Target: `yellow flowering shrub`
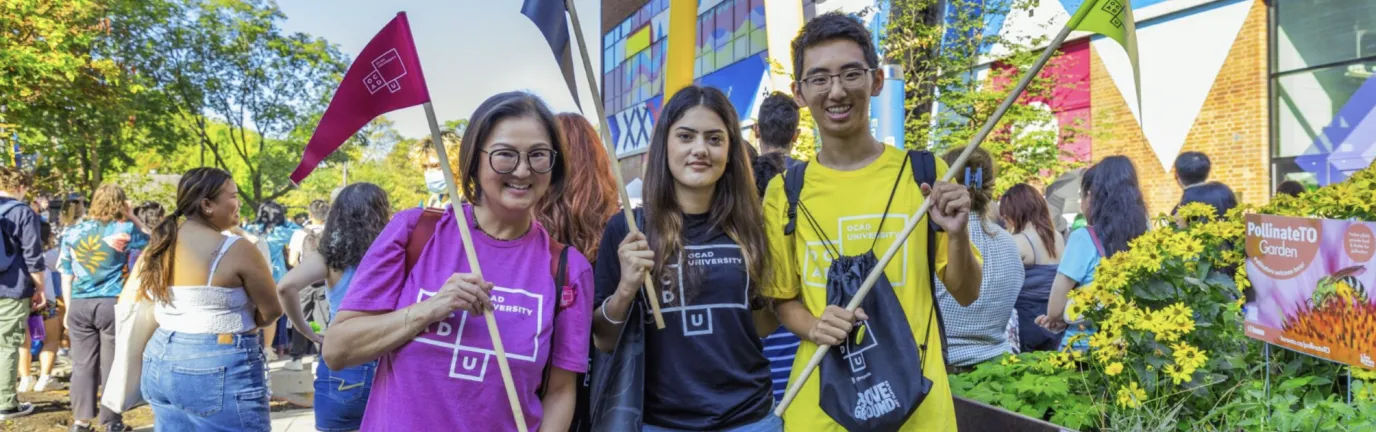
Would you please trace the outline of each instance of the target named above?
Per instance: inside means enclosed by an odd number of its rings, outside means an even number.
[[[957,395],[977,394],[997,379],[1054,381],[1068,378],[1072,395],[1100,401],[1097,412],[1074,409],[1075,427],[1081,430],[1115,429],[1114,421],[1142,417],[1142,412],[1156,412],[1167,425],[1158,430],[1289,430],[1267,420],[1271,416],[1300,425],[1326,424],[1334,419],[1376,424],[1376,371],[1353,369],[1353,395],[1361,404],[1346,408],[1329,378],[1322,377],[1335,366],[1297,353],[1285,365],[1273,364],[1272,374],[1313,374],[1267,387],[1261,344],[1243,334],[1243,291],[1249,287],[1244,261],[1245,216],[1252,213],[1343,219],[1376,220],[1376,170],[1375,166],[1356,173],[1345,182],[1292,197],[1280,197],[1263,207],[1241,206],[1218,218],[1213,208],[1200,202],[1180,207],[1177,214],[1189,223],[1181,229],[1173,216],[1159,216],[1156,227],[1131,242],[1129,249],[1099,262],[1093,283],[1072,290],[1066,315],[1092,323],[1097,332],[1082,336],[1089,347],[1087,353],[1073,350],[1027,353],[982,366],[974,373],[986,382],[951,377]],[[1003,407],[997,394],[974,398]],[[1294,393],[1273,399],[1264,389]]]

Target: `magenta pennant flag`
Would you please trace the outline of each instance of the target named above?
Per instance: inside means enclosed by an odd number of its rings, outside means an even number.
[[[406,16],[403,12],[386,25],[362,50],[349,68],[306,147],[301,161],[290,177],[293,183],[298,184],[308,176],[324,158],[336,150],[351,136],[373,119],[388,112],[429,102],[430,99]]]

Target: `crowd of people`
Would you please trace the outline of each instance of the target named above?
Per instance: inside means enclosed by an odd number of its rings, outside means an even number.
[[[446,135],[460,196],[448,196],[440,158],[432,150],[418,157],[430,200],[401,212],[378,185],[356,182],[315,201],[290,221],[282,204],[264,202],[245,223],[235,178],[219,168],[197,168],[183,174],[171,209],[152,202],[133,207],[118,185],[101,185],[89,199],[65,199],[58,223],[47,222],[47,202],[24,203],[32,179],[14,168],[0,168],[0,232],[5,246],[0,265],[0,420],[24,416],[34,409],[16,394],[54,388],[53,365],[60,350],[70,350],[72,431],[128,431],[120,415],[97,399],[114,361],[116,302],[153,302],[157,329],[142,354],[141,395],[153,409],[157,431],[270,430],[268,363],[283,354],[298,371],[305,356],[317,353],[313,410],[320,431],[515,430],[487,325],[497,323],[525,424],[539,430],[588,430],[598,419],[591,407],[601,397],[593,371],[617,349],[627,328],[644,328],[642,393],[638,397],[642,430],[841,430],[840,424],[820,408],[821,378],[812,373],[782,419],[771,411],[819,346],[843,343],[869,314],[839,306],[824,290],[840,262],[880,251],[925,199],[932,201],[929,230],[914,230],[885,272],[921,355],[911,361],[932,384],[929,394],[900,430],[954,430],[956,420],[947,378],[1008,353],[1060,349],[1076,333],[1094,332],[1093,323],[1065,320],[1067,293],[1092,281],[1097,265],[1151,228],[1133,162],[1122,156],[1105,157],[1083,172],[1078,188],[1085,227],[1061,231],[1042,191],[1030,184],[1012,185],[996,197],[1000,158],[978,149],[950,182],[922,181],[919,172],[941,178],[960,150],[937,157],[882,144],[869,131],[869,102],[885,82],[869,32],[853,18],[827,13],[808,22],[793,42],[794,92],[765,97],[753,130],[759,149],[744,140],[736,106],[718,89],[690,85],[665,102],[650,140],[641,186],[643,205],[622,214],[611,164],[594,128],[579,114],[555,114],[536,96],[519,92],[495,94],[477,108],[462,136]],[[1208,181],[1207,155],[1182,153],[1174,169],[1184,192],[1181,204],[1204,201],[1223,213],[1238,203],[1228,186]],[[790,158],[802,106],[812,110],[823,146],[812,162]],[[655,330],[643,287],[649,280],[667,327]]]

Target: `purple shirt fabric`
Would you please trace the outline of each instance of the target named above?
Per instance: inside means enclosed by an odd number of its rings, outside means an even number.
[[[461,311],[423,331],[418,337],[381,357],[362,424],[362,431],[414,431],[418,430],[493,431],[516,429],[484,317]],[[473,227],[472,207],[464,204],[476,251],[485,279],[495,285],[491,294],[496,318],[528,428],[537,430],[544,412],[536,392],[541,383],[546,361],[561,369],[579,373],[586,372],[592,319],[593,272],[587,259],[575,250],[569,250],[567,268],[574,295],[572,303],[555,314],[560,297],[550,272],[549,235],[538,223],[521,238],[510,241],[494,240]],[[376,239],[358,267],[351,287],[339,310],[389,313],[431,297],[452,274],[470,272],[452,207],[439,219],[434,234],[409,276],[405,269],[406,243],[423,210],[415,209],[399,212]]]

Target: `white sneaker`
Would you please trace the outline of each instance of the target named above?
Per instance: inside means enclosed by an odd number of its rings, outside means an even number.
[[[37,381],[32,391],[39,392],[43,392],[49,389],[49,387],[52,383],[51,376],[41,376]],[[56,389],[56,387],[53,388]]]
[[[28,392],[33,391],[33,387],[34,383],[31,376],[25,376],[21,378],[18,388],[18,393],[24,393]]]
[[[302,361],[293,359],[284,364],[283,367],[284,370],[295,371],[303,371],[303,366]]]

